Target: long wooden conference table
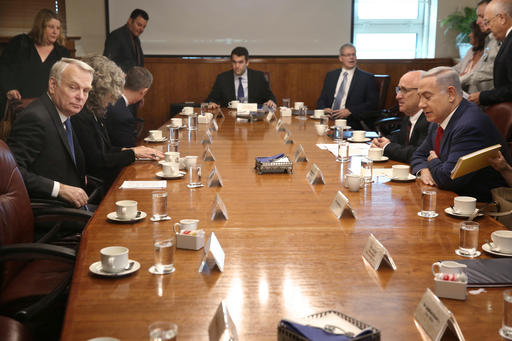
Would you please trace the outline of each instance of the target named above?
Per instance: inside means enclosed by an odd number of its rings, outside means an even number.
[[[332,143],[328,137],[317,137],[313,120],[300,121],[294,117],[284,118],[285,126],[291,131],[294,144],[283,144],[283,134],[274,128],[275,122],[247,122],[235,120],[233,112],[225,111],[225,119],[218,119],[219,130],[213,134],[212,149],[216,162],[203,162],[203,182],[214,164],[222,177],[224,187],[186,188],[187,178],[167,181],[168,204],[171,221],[153,222],[148,219],[152,212],[151,190],[119,190],[123,180],[158,180],[154,174],[161,169],[157,162],[139,161],[124,169],[101,204],[84,232],[75,269],[61,340],[85,340],[100,336],[109,336],[124,340],[148,340],[148,326],[155,321],[172,321],[179,325],[179,340],[208,340],[208,326],[222,300],[226,303],[241,340],[277,340],[277,324],[283,317],[300,317],[328,310],[337,310],[380,329],[382,340],[418,340],[422,338],[412,316],[426,289],[433,288],[432,263],[441,260],[462,259],[453,252],[458,246],[460,220],[445,214],[444,209],[453,203],[454,193],[438,189],[437,202],[438,217],[430,220],[416,215],[421,208],[421,182],[391,183],[388,178],[379,177],[359,192],[352,193],[342,186],[342,177],[351,163],[339,164],[329,151],[318,149],[316,143]],[[175,272],[168,275],[153,275],[147,271],[153,263],[153,235],[159,231],[172,229],[174,223],[185,218],[200,219],[199,227],[216,234],[226,255],[224,273],[215,269],[209,275],[197,272],[204,252],[176,249]],[[502,288],[489,288],[481,294],[468,296],[466,301],[442,299],[443,303],[452,311],[467,340],[497,340],[503,312]],[[130,257],[141,264],[140,270],[130,276],[119,278],[100,278],[89,273],[89,266],[100,259],[100,248],[114,245],[129,247]],[[293,174],[258,174],[254,169],[255,157],[286,153],[291,158],[300,143],[310,160],[306,163],[293,163]],[[371,232],[383,243],[395,261],[398,270],[383,266],[376,272],[363,260],[362,251]],[[115,202],[123,199],[138,200],[140,210],[148,213],[148,218],[133,224],[113,224],[105,216],[115,210]],[[208,125],[200,124],[195,134],[182,129],[180,139],[180,155],[202,155],[205,146],[200,143]],[[328,209],[339,189],[344,193],[357,213],[357,220],[346,214],[340,220]],[[479,245],[490,238],[491,231],[504,228],[490,217],[479,218],[480,226]],[[229,220],[210,220],[211,210],[216,194],[220,195],[228,210]],[[321,168],[325,179],[325,185],[309,185],[305,175],[314,162]],[[392,161],[373,165],[390,169]],[[154,145],[167,151],[167,144]],[[169,132],[163,126],[164,136]]]

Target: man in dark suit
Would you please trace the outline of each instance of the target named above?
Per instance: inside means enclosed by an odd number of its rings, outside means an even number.
[[[397,94],[396,97],[400,111],[405,115],[402,120],[400,131],[388,138],[382,137],[372,140],[372,147],[384,148],[384,155],[395,161],[409,163],[411,156],[427,135],[429,125],[422,111],[418,106],[419,102],[417,91],[421,75],[425,71],[410,71],[402,76],[396,89]]]
[[[418,92],[420,96],[419,106],[425,114],[427,119],[431,123],[428,134],[422,145],[415,151],[411,159],[411,166],[413,174],[420,174],[422,183],[453,191],[460,195],[467,195],[475,197],[480,201],[491,201],[490,189],[506,185],[504,178],[493,168],[487,167],[455,179],[450,178],[451,172],[456,164],[459,157],[496,144],[502,144],[501,151],[510,163],[509,153],[504,139],[488,116],[484,113],[474,104],[462,98],[462,91],[460,81],[456,71],[448,67],[437,67],[424,74],[420,81]]]
[[[127,71],[126,81],[123,94],[114,105],[110,105],[107,109],[106,118],[106,125],[111,144],[118,147],[136,147],[136,135],[137,121],[136,114],[130,108],[131,105],[141,101],[151,86],[153,78],[151,73],[146,68],[136,66]]]
[[[18,164],[30,197],[47,199],[56,198],[72,204],[77,207],[86,205],[88,197],[84,190],[86,183],[84,158],[78,139],[74,136],[69,118],[80,112],[86,101],[92,85],[93,69],[84,62],[73,59],[64,58],[53,65],[50,74],[48,92],[32,103],[22,112],[17,116],[8,140],[8,144]]]
[[[489,90],[473,93],[467,98],[477,104],[485,105],[485,106],[503,102],[507,102],[512,101],[512,34],[509,33],[512,29],[512,0],[492,0],[485,9],[484,21],[496,39],[502,43],[494,62],[493,76],[494,88]]]
[[[320,97],[317,102],[317,108],[324,109],[326,113],[331,114],[333,118],[340,118],[347,119],[347,123],[354,129],[363,129],[363,123],[366,119],[370,123],[372,113],[378,108],[378,91],[376,81],[373,74],[361,70],[356,66],[357,60],[355,46],[349,43],[342,45],[339,51],[339,59],[342,65],[341,69],[332,70],[326,74],[322,91]]]
[[[139,38],[146,26],[149,19],[148,15],[144,10],[138,9],[134,9],[131,14],[130,17],[125,25],[111,32],[106,39],[103,55],[114,61],[126,73],[132,66],[144,66],[144,56]]]
[[[210,108],[226,107],[230,101],[235,100],[245,103],[256,103],[274,108],[276,107],[276,99],[270,88],[269,82],[267,81],[263,72],[254,70],[248,68],[249,62],[249,55],[248,50],[244,47],[237,47],[231,51],[232,70],[224,72],[218,75],[211,91],[206,101]]]

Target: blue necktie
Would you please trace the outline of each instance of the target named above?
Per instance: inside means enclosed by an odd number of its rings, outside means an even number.
[[[345,71],[343,75],[343,79],[341,84],[339,88],[333,103],[332,108],[334,110],[339,110],[341,106],[341,103],[345,93],[345,83],[346,85],[347,75],[348,73]]]
[[[71,152],[73,160],[76,166],[76,161],[75,154],[73,138],[72,128],[70,120],[70,118],[64,121],[64,122],[66,129],[66,133],[69,147],[70,147]]]
[[[239,84],[238,88],[237,95],[239,101],[242,102],[243,98],[245,97],[244,95],[244,91],[242,83],[242,77],[239,77]]]

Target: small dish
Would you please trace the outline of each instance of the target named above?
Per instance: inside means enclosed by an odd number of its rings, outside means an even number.
[[[486,252],[495,255],[505,257],[512,257],[512,253],[508,253],[497,250],[494,248],[493,243],[485,243],[482,245],[482,249]]]
[[[347,139],[349,142],[358,143],[365,143],[371,141],[371,139],[369,138],[365,138],[362,140],[355,140],[351,137]]]
[[[444,209],[445,213],[451,216],[459,218],[467,218],[472,214],[463,214],[457,213],[451,208],[453,207],[448,207]],[[478,213],[477,217],[483,216],[483,214],[482,213]]]
[[[107,218],[112,221],[118,222],[129,223],[135,222],[143,219],[146,218],[147,214],[145,212],[141,211],[139,211],[140,215],[138,214],[135,218],[129,219],[123,218],[119,218],[118,219],[117,214],[115,211],[108,214],[107,213]]]
[[[408,176],[408,179],[402,179],[391,177],[391,181],[398,182],[410,182],[415,180],[417,176],[410,174]]]
[[[167,141],[167,137],[163,137],[160,139],[155,140],[150,138],[151,137],[148,137],[144,138],[144,141],[150,143],[159,143]]]
[[[346,126],[342,129],[345,130],[350,130],[351,128],[351,126]],[[334,125],[329,128],[332,129],[338,128]]]
[[[163,173],[163,171],[158,171],[160,172],[155,173],[156,176],[162,179],[176,179],[183,178],[186,173],[184,171],[180,171],[178,175],[172,176],[165,176]]]
[[[385,162],[389,160],[389,157],[385,156],[383,156],[379,159],[371,159],[372,161],[377,163],[381,162]]]
[[[134,260],[129,260],[129,264],[133,262],[133,266],[130,268],[126,270],[119,272],[115,273],[111,273],[103,271],[102,268],[101,261],[96,262],[90,265],[89,269],[91,273],[92,273],[99,276],[106,277],[119,277],[128,275],[133,273],[139,270],[140,268],[140,263]]]

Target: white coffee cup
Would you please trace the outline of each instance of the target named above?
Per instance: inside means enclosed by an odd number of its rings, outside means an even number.
[[[233,100],[228,103],[228,108],[232,109],[236,109],[237,108],[239,103],[241,103],[237,100]]]
[[[345,119],[336,119],[335,122],[335,126],[340,127],[346,127],[347,123],[347,120]]]
[[[188,115],[192,113],[193,113],[194,109],[193,107],[184,107],[182,111],[182,112],[184,115]]]
[[[297,110],[303,107],[304,106],[304,102],[294,102],[294,109]]]
[[[410,166],[408,165],[393,165],[392,168],[392,177],[395,179],[402,180],[406,180],[409,178],[409,174]]]
[[[122,219],[132,219],[136,217],[138,211],[137,208],[137,201],[131,200],[122,200],[115,203],[116,207],[116,214],[117,218]]]
[[[361,141],[365,140],[365,133],[367,133],[363,130],[356,130],[354,131],[353,132],[352,139],[355,141]]]
[[[186,168],[185,165],[185,157],[180,157],[179,160],[179,167],[180,169],[184,169]]]
[[[324,124],[315,124],[315,128],[317,133],[319,136],[323,136],[327,130],[328,128],[328,126]]]
[[[116,273],[124,271],[128,267],[128,263],[129,259],[128,256],[129,252],[128,248],[120,246],[109,246],[111,247],[106,247],[100,250],[102,270],[109,273]]]
[[[508,230],[497,230],[499,231],[495,231],[491,234],[491,238],[495,246],[499,251],[506,252],[512,252],[512,231]]]
[[[150,139],[155,140],[161,140],[162,138],[162,131],[160,130],[151,130],[150,129],[149,134]]]
[[[178,233],[182,230],[196,230],[198,225],[199,220],[195,219],[181,219],[179,222],[174,224],[174,230]]]
[[[197,163],[198,156],[186,156],[184,162],[185,168],[187,168],[187,169],[196,165]]]
[[[349,190],[349,191],[354,192],[360,191],[359,190],[361,186],[361,176],[357,174],[347,174],[345,180],[347,182],[347,186]]]
[[[453,210],[455,213],[467,215],[471,215],[474,211],[476,208],[476,198],[467,196],[459,196],[454,198],[454,203]]]
[[[451,274],[456,274],[465,273],[467,266],[466,264],[458,263],[454,261],[444,261],[440,262],[436,262],[432,264],[432,272],[434,276],[438,273]]]
[[[179,164],[180,154],[179,152],[166,152],[164,153],[165,157],[165,161],[168,162],[178,162]]]
[[[319,118],[323,116],[324,116],[324,110],[322,109],[315,109],[314,112],[314,116],[315,118]]]
[[[162,169],[163,175],[167,177],[176,176],[179,174],[179,162],[163,162],[162,165]]]
[[[171,118],[171,126],[176,127],[181,127],[183,124],[182,118]]]
[[[368,151],[368,158],[372,160],[381,160],[383,155],[384,150],[381,148],[370,148]]]

